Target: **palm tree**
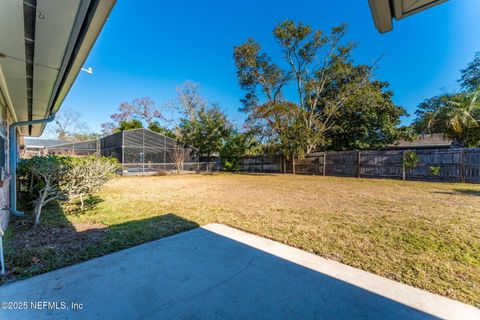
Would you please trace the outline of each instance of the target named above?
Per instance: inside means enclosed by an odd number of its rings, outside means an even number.
[[[480,89],[471,93],[463,93],[452,95],[443,96],[443,105],[433,112],[425,113],[426,126],[430,132],[437,131],[443,132],[446,137],[454,140],[462,146],[477,146],[480,142],[480,102],[479,97],[480,93]]]

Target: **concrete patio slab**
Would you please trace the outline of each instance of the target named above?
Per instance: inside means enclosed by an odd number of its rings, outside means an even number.
[[[0,302],[10,302],[0,308],[0,319],[253,319],[460,319],[480,319],[480,311],[476,308],[360,270],[266,239],[218,224],[211,224],[206,226],[28,279],[0,286]],[[14,301],[24,310],[12,310]]]

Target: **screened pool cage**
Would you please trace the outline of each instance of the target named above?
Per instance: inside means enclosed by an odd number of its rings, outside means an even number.
[[[194,147],[147,129],[134,129],[120,132],[94,140],[67,143],[48,147],[48,154],[65,154],[82,156],[91,155],[110,157],[117,159],[121,165],[121,170],[118,172],[125,175],[132,174],[153,174],[158,172],[179,171],[210,171],[214,169],[214,164],[207,162],[199,162],[198,149]]]

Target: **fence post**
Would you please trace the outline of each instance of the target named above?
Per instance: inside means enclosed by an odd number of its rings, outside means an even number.
[[[361,172],[360,174],[361,158],[361,153],[359,150],[357,160],[357,178],[360,178]]]
[[[295,174],[295,155],[292,155],[292,174]]]
[[[464,151],[465,150],[461,149],[460,158],[460,179],[463,184],[465,181],[465,172],[464,155]]]
[[[320,156],[318,156],[318,163],[317,170],[316,174],[319,175],[320,175]]]
[[[323,155],[323,176],[327,175],[326,174],[326,152],[324,152]]]
[[[402,179],[405,180],[406,180],[406,176],[405,163],[405,151],[402,151]]]

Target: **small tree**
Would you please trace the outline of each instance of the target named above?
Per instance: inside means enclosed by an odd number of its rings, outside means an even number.
[[[184,148],[181,146],[177,146],[173,151],[171,154],[171,158],[172,160],[175,164],[177,169],[177,173],[178,173],[183,170],[184,164],[184,163],[190,159],[192,153],[192,149],[190,148]]]
[[[91,157],[45,156],[37,156],[22,161],[19,167],[19,179],[21,190],[34,196],[34,226],[38,225],[40,221],[40,217],[43,207],[48,203],[55,200],[63,201],[68,200],[80,199],[82,210],[84,205],[84,199],[95,192],[112,177],[118,166],[116,159]]]
[[[66,196],[64,192],[59,186],[60,181],[63,179],[67,166],[65,162],[61,158],[53,156],[48,156],[44,157],[34,157],[28,160],[28,164],[26,167],[30,175],[35,179],[36,183],[37,194],[36,198],[33,202],[34,206],[34,226],[39,225],[42,208],[51,201],[65,199]]]
[[[64,192],[69,200],[80,199],[80,209],[83,210],[84,206],[84,200],[100,189],[113,175],[118,167],[118,163],[115,159],[102,157],[102,158],[92,156],[90,157],[73,157],[69,158],[69,169],[65,174],[61,182],[60,187]]]
[[[403,161],[405,169],[408,172],[415,168],[418,164],[419,162],[419,158],[416,152],[414,151],[405,151],[403,157]]]
[[[223,146],[220,151],[220,157],[223,169],[227,171],[231,171],[235,172],[240,170],[241,166],[241,159],[245,156],[254,154],[258,149],[258,143],[250,134],[244,133],[233,132],[226,140]]]

